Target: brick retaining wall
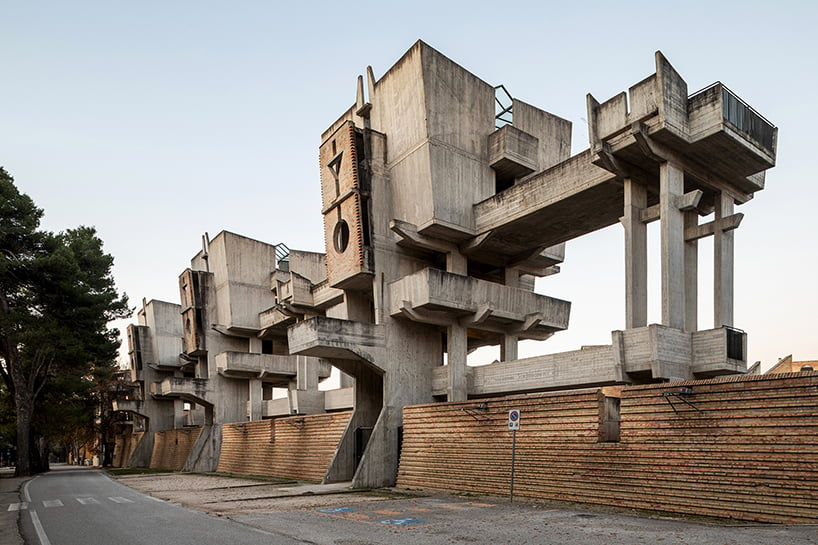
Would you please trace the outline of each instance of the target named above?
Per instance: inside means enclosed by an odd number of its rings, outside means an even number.
[[[227,424],[222,425],[222,442],[218,468],[219,472],[277,477],[308,481],[322,481],[349,421],[352,412],[346,412],[282,418]]]
[[[522,426],[517,436],[515,495],[529,497],[769,522],[818,522],[818,373],[795,373],[791,374],[737,377],[621,388],[619,442],[602,442],[611,425],[602,423],[608,403],[599,389],[486,399],[488,410],[472,410],[480,401],[422,405],[404,408],[404,432],[398,483],[400,487],[508,495],[511,443],[511,434],[507,429],[508,409],[516,408],[522,411]],[[692,386],[693,393],[684,397],[696,407],[687,406],[680,398],[662,394]]]

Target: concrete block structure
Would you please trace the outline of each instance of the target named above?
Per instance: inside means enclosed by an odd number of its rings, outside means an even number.
[[[777,129],[720,82],[694,94],[661,53],[655,53],[655,72],[606,102],[587,95],[589,149],[571,156],[571,123],[509,95],[503,86],[490,85],[419,40],[378,80],[371,68],[358,78],[356,101],[322,133],[319,151],[325,254],[301,252],[224,232],[205,244],[180,277],[181,355],[165,378],[145,375],[152,399],[191,403],[202,413],[202,428],[184,468],[215,470],[220,450],[230,453],[231,468],[246,433],[271,434],[275,424],[224,429],[231,439],[222,446],[220,425],[296,414],[326,418],[322,413],[352,408],[351,414],[334,419],[335,453],[327,455],[327,442],[293,436],[288,444],[321,444],[324,481],[350,481],[359,488],[392,485],[396,481],[405,406],[523,393],[699,379],[746,372],[746,335],[735,327],[733,312],[733,240],[743,215],[734,210],[764,187],[765,171],[775,164]],[[568,327],[571,303],[534,292],[535,279],[558,273],[568,241],[621,222],[626,269],[625,330],[613,331],[611,344],[520,360],[517,345],[523,339],[545,340]],[[698,239],[714,236],[714,329],[698,329]],[[647,323],[647,224],[660,222],[661,322]],[[481,367],[467,367],[467,354],[482,346],[500,346],[501,361]],[[342,372],[341,390],[318,391],[318,382],[330,373],[330,364]],[[287,456],[283,443],[254,453],[257,464]],[[287,387],[287,398],[271,399],[272,386]]]
[[[221,428],[223,424],[280,416],[325,412],[324,392],[318,390],[318,383],[330,375],[329,363],[305,356],[289,355],[285,329],[261,325],[274,303],[277,278],[287,273],[298,278],[309,278],[323,261],[296,252],[292,257],[295,268],[290,272],[290,256],[285,247],[271,245],[228,232],[220,232],[212,241],[205,235],[202,248],[179,278],[181,305],[155,301],[145,302],[138,316],[139,324],[128,327],[132,379],[136,387],[132,399],[118,400],[116,409],[134,413],[139,431],[145,431],[127,465],[154,466],[162,460],[172,461],[173,469],[212,471],[216,469],[221,445]],[[349,409],[352,391],[330,397],[330,409]],[[183,451],[168,453],[166,446],[153,444],[166,436],[175,438],[172,445],[188,445]],[[196,435],[187,434],[181,443],[176,435],[186,428],[198,427]],[[275,387],[286,389],[288,396],[273,400]]]
[[[741,373],[746,370],[746,336],[733,324],[733,237],[742,217],[733,210],[764,186],[764,171],[774,165],[777,129],[719,82],[691,96],[684,81],[660,53],[656,53],[656,72],[602,104],[588,95],[590,149],[570,157],[571,123],[512,97],[472,74],[420,41],[377,81],[371,69],[358,79],[357,101],[324,132],[320,149],[322,200],[329,286],[343,292],[343,302],[289,326],[290,352],[324,358],[357,380],[353,426],[373,429],[359,466],[338,467],[333,475],[364,487],[394,483],[404,406],[443,400],[460,402],[471,397],[591,386],[656,382]],[[570,303],[533,292],[534,278],[556,273],[567,241],[618,222],[623,223],[626,264],[626,330],[612,332],[612,345],[518,360],[519,339],[545,339],[568,326]],[[715,298],[712,311],[718,328],[700,331],[697,325],[697,240],[714,236]],[[662,319],[660,324],[647,324],[647,223],[661,223]],[[467,353],[484,345],[500,345],[502,362],[480,367],[466,367]],[[498,115],[496,105],[509,102]]]

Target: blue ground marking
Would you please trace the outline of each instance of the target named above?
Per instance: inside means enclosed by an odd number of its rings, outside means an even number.
[[[399,518],[397,519],[389,519],[377,521],[380,525],[381,524],[392,526],[404,526],[412,524],[424,523],[426,521],[422,520],[413,518]]]
[[[350,507],[339,507],[335,508],[329,508],[317,509],[318,512],[332,514],[337,513],[341,513],[354,511],[354,508]]]

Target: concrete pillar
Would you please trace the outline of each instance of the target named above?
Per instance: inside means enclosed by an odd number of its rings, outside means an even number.
[[[685,293],[685,331],[690,332],[694,332],[698,330],[697,316],[698,310],[698,240],[685,241],[685,251],[684,255],[685,267],[684,271]],[[698,225],[698,212],[694,210],[684,212],[684,225],[685,229],[694,228]]]
[[[733,303],[734,279],[734,231],[724,231],[718,228],[718,221],[734,213],[734,202],[732,198],[722,193],[715,201],[715,217],[717,228],[714,234],[714,327],[734,326]]]
[[[301,390],[317,390],[319,382],[319,361],[317,358],[304,356],[297,356],[297,370],[296,389]]]
[[[453,251],[446,254],[446,268],[447,272],[463,275],[468,275],[468,261],[465,255],[458,252]]]
[[[463,401],[467,399],[466,367],[467,359],[467,333],[466,328],[458,324],[448,325],[447,334],[447,360],[448,378],[447,401]]]
[[[626,320],[625,329],[643,327],[647,325],[647,310],[648,306],[647,285],[647,224],[642,221],[640,215],[647,205],[647,192],[646,187],[629,179],[625,179],[624,188],[624,213],[622,219],[625,235],[625,242]]]
[[[685,315],[684,306],[685,302],[684,259],[685,250],[684,229],[684,214],[679,209],[679,203],[684,191],[684,173],[678,165],[670,162],[660,164],[660,200],[661,246],[662,325],[681,330],[685,327]]]
[[[503,343],[501,346],[501,361],[512,361],[518,359],[518,344],[519,336],[506,334],[503,337]]]
[[[519,336],[510,334],[504,334],[501,346],[501,361],[512,361],[518,359],[518,346]],[[504,282],[507,287],[520,288],[520,272],[518,267],[506,267],[504,274]]]
[[[260,420],[262,416],[263,390],[261,379],[250,379],[248,382],[248,420]]]

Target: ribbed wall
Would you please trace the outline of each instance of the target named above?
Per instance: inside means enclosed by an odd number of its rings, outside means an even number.
[[[163,469],[176,471],[180,471],[188,457],[194,444],[201,433],[201,427],[196,427],[192,428],[187,428],[154,432],[154,445],[151,460],[150,468],[155,469]]]
[[[308,481],[322,481],[351,416],[351,412],[336,413],[294,417],[226,424],[222,425],[222,442],[218,468],[219,472],[277,477]]]
[[[818,522],[818,373],[740,377],[629,387],[621,391],[621,440],[616,443],[599,442],[603,395],[595,390],[489,399],[487,411],[471,410],[478,402],[424,405],[404,408],[404,435],[398,485],[407,488],[424,488],[477,493],[508,494],[512,435],[507,429],[507,410],[520,408],[522,426],[517,435],[515,495],[529,497],[770,522]],[[663,394],[686,386],[693,387],[693,394],[685,397],[696,409],[673,397],[676,413]]]
[[[113,467],[124,467],[130,458],[139,442],[144,434],[144,432],[137,432],[135,433],[125,433],[116,435],[113,461],[112,463]]]

